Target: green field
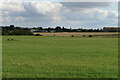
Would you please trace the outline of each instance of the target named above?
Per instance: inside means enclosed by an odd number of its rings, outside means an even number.
[[[3,52],[3,74],[3,78],[117,78],[118,76],[118,39],[116,38],[89,38],[69,37],[58,37],[30,36],[3,36],[3,48],[2,46]],[[13,41],[9,41],[6,39],[11,38],[15,39]]]

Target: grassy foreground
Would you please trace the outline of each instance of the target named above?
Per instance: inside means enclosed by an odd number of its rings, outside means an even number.
[[[3,36],[3,78],[116,78],[118,74],[118,46],[118,42],[117,38],[88,38],[68,37],[49,37],[31,36]],[[7,41],[8,38],[12,38],[15,40],[11,41]]]

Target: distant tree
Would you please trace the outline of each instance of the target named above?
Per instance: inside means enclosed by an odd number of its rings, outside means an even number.
[[[38,27],[38,30],[43,30],[43,28],[42,27]]]
[[[29,30],[31,29],[26,28],[14,27],[14,25],[9,25],[11,26],[6,27],[8,26],[4,27],[2,27],[2,35],[33,35],[33,33]]]
[[[33,29],[36,29],[34,26]]]
[[[49,26],[47,30],[49,33],[51,29]]]
[[[14,25],[10,25],[10,30],[14,30],[15,29]]]
[[[10,25],[10,28],[14,28],[14,25]]]
[[[62,30],[60,26],[58,26],[55,28],[56,32],[62,32]]]
[[[65,28],[63,27],[62,26],[62,31],[65,32]]]

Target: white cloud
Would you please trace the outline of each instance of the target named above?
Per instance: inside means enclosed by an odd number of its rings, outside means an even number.
[[[83,3],[56,3],[45,1],[42,2],[38,1],[31,1],[29,2],[4,2],[4,3],[0,5],[0,9],[4,12],[2,12],[3,20],[2,22],[5,24],[8,23],[15,24],[13,23],[23,24],[23,23],[36,25],[40,24],[44,25],[48,24],[49,27],[49,24],[54,24],[58,25],[63,24],[72,25],[70,24],[74,25],[78,24],[79,25],[86,24],[101,25],[105,25],[112,24],[110,25],[117,24],[117,19],[118,15],[117,11],[111,10],[104,10],[97,7],[110,7],[111,3],[90,3],[86,3],[84,6]]]
[[[53,23],[59,22],[58,23],[62,21],[62,17],[58,15],[56,16],[54,16],[53,19]]]
[[[13,17],[7,16],[3,18],[2,17],[2,22],[3,24],[8,23],[14,23],[24,21],[26,19],[23,17]]]
[[[29,2],[6,2],[0,3],[0,10],[7,11],[9,11],[14,12],[12,11],[19,12],[23,12],[27,11],[31,13],[35,13],[43,15],[52,15],[57,13],[61,10],[62,4],[58,3],[54,3],[46,1],[41,1],[43,2],[37,1],[33,1]]]
[[[2,7],[0,8],[2,11],[2,16],[6,18],[3,18],[3,22],[6,23],[12,21],[10,22],[16,21],[16,22],[20,20],[21,22],[21,20],[25,20],[28,21],[26,20],[33,22],[38,21],[36,22],[41,22],[39,21],[44,22],[42,21],[47,22],[45,21],[51,22],[50,20],[56,21],[60,21],[60,18],[59,13],[61,9],[62,5],[59,3],[54,3],[46,1],[41,2],[37,1],[33,1],[29,2],[5,2],[1,5]]]
[[[68,21],[72,24],[78,24],[83,25],[81,24],[88,25],[103,25],[101,26],[106,25],[117,25],[118,23],[117,24],[118,16],[117,18],[118,12],[117,11],[111,10],[105,10],[97,8],[91,8],[93,9],[89,9],[82,11],[77,11],[73,12],[75,11],[70,11],[65,14],[64,13],[65,21]],[[73,17],[70,17],[71,16]]]
[[[18,11],[24,11],[24,7],[22,6],[22,2],[3,2],[1,3],[0,4],[0,9],[2,10],[13,11],[17,12]]]
[[[16,16],[15,21],[22,21],[26,19],[23,17],[17,17]]]
[[[25,9],[29,11],[30,12],[44,15],[52,15],[57,13],[61,10],[59,9],[63,6],[59,3],[54,3],[46,1],[42,2],[34,1],[30,2],[28,2],[24,3],[24,5]]]
[[[95,9],[94,15],[95,13],[94,17],[95,17],[99,20],[105,20],[105,19],[108,15],[108,11],[99,9]]]

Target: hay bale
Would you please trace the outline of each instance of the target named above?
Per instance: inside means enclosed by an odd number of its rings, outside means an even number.
[[[71,35],[71,37],[74,37],[74,35]]]
[[[10,39],[7,39],[8,42]]]
[[[93,37],[93,35],[88,35],[88,37]]]
[[[81,36],[84,37],[86,37],[86,35]]]

